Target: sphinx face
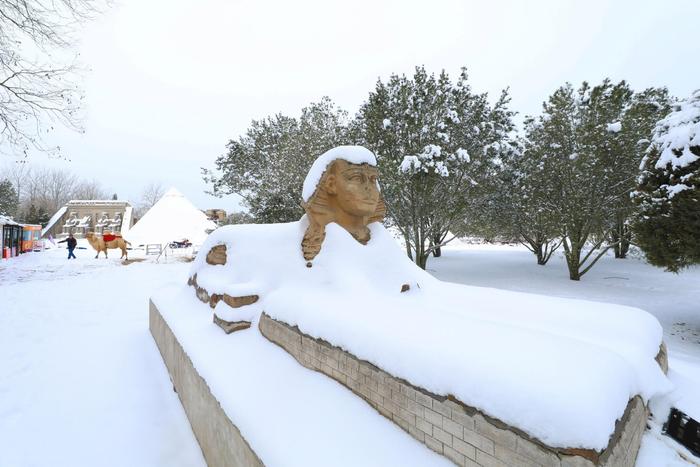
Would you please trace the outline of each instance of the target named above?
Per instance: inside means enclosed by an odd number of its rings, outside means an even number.
[[[303,257],[308,261],[307,266],[311,267],[311,260],[318,254],[325,236],[325,226],[332,222],[342,227],[360,243],[365,244],[370,240],[370,230],[367,224],[383,219],[385,208],[377,185],[378,173],[377,168],[366,163],[360,164],[350,163],[343,159],[335,159],[326,169],[313,194],[303,206],[310,221],[302,241]]]
[[[375,211],[380,195],[377,185],[378,172],[376,168],[366,164],[358,165],[339,159],[334,162],[333,171],[333,177],[330,183],[330,193],[335,195],[335,201],[338,208],[348,215],[365,218],[372,215]]]

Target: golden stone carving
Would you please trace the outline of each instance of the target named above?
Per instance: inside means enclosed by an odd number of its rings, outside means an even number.
[[[226,245],[217,245],[210,250],[207,254],[206,258],[206,262],[211,265],[222,265],[226,264],[227,258],[227,249]]]
[[[236,308],[252,304],[258,301],[259,295],[231,296],[227,294],[211,294],[197,283],[197,274],[196,274],[188,279],[188,285],[189,285],[195,288],[196,295],[199,300],[210,305],[211,308],[215,308],[219,301],[224,301],[229,307]]]
[[[332,222],[337,223],[350,233],[357,241],[366,244],[370,237],[367,225],[384,219],[386,208],[377,183],[378,173],[377,168],[368,164],[354,164],[341,159],[336,159],[327,167],[318,184],[314,193],[303,206],[307,215],[309,223],[302,242],[303,257],[309,262],[319,253],[325,236],[325,226]]]
[[[230,334],[233,332],[250,328],[252,322],[248,321],[227,321],[222,319],[215,314],[213,316],[213,322],[223,330],[226,334]]]

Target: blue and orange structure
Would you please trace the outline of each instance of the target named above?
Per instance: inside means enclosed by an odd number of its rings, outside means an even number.
[[[42,226],[34,224],[24,224],[16,222],[9,218],[3,216],[0,220],[0,255],[3,259],[7,259],[18,256],[20,254],[41,249],[41,236]]]

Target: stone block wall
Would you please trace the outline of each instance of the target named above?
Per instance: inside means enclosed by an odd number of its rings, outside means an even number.
[[[521,431],[490,417],[450,396],[446,397],[434,394],[391,375],[378,368],[327,342],[304,334],[297,328],[275,320],[263,313],[259,323],[261,333],[272,342],[282,347],[304,366],[327,375],[344,385],[366,401],[379,412],[426,446],[461,466],[545,466],[549,467],[588,466],[610,466],[633,467],[648,417],[648,411],[641,399],[637,396],[629,402],[624,415],[617,423],[615,432],[607,448],[602,452],[578,449],[554,449],[543,444]]]
[[[154,304],[150,301],[149,328],[166,365],[174,388],[177,392],[193,431],[209,467],[226,467],[230,466],[253,467],[264,467],[262,462],[246,441],[239,430],[228,417],[218,401],[211,392],[205,380],[200,376],[170,328]]]

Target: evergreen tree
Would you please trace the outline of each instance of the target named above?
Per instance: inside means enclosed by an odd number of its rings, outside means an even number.
[[[36,206],[32,203],[29,208],[27,212],[24,215],[24,221],[30,224],[36,224],[36,220],[38,216],[38,214]]]
[[[208,170],[203,170],[205,181],[212,183],[214,195],[237,193],[242,197],[255,221],[261,223],[287,222],[298,220],[304,212],[300,204],[303,181],[314,160],[328,149],[347,143],[347,113],[339,108],[328,98],[323,98],[320,102],[314,103],[303,109],[299,119],[278,114],[259,121],[254,120],[245,135],[228,143],[228,152],[215,160],[218,174]]]
[[[606,134],[601,134],[597,146],[598,156],[610,162],[610,183],[617,188],[618,195],[610,209],[610,237],[616,258],[625,258],[632,240],[630,224],[634,209],[630,194],[635,188],[639,164],[649,143],[648,138],[658,120],[668,113],[670,106],[670,98],[665,88],[650,88],[640,93],[633,94],[624,81],[612,88],[607,100],[613,100],[612,112],[608,116],[611,122],[607,125]]]
[[[12,217],[16,215],[18,206],[17,194],[10,180],[2,180],[0,183],[0,215]]]
[[[456,82],[452,83],[447,73],[443,71],[440,75],[428,74],[423,67],[417,67],[412,78],[394,75],[385,83],[378,81],[375,89],[361,108],[354,128],[362,143],[377,154],[383,195],[387,204],[388,222],[397,228],[404,238],[408,254],[415,263],[424,268],[431,253],[439,254],[439,249],[444,243],[450,229],[480,207],[491,177],[501,163],[500,156],[513,150],[510,134],[513,129],[512,112],[507,108],[509,98],[505,90],[494,105],[490,105],[486,94],[475,94],[468,85],[466,69],[462,71]]]
[[[639,185],[632,198],[640,210],[634,224],[635,237],[650,263],[675,272],[690,265],[700,263],[700,171],[700,89],[687,99],[674,106],[673,111],[656,125],[650,145],[640,167]]]
[[[545,239],[552,245],[555,237],[561,238],[571,280],[579,280],[611,248],[615,249],[616,257],[625,258],[631,239],[629,221],[634,208],[630,200],[636,165],[641,157],[641,148],[653,125],[654,120],[668,105],[669,98],[666,89],[648,89],[636,95],[624,80],[614,85],[607,79],[593,88],[586,82],[576,91],[568,84],[557,90],[543,106],[543,113],[539,118],[526,120],[526,139],[524,156],[516,162],[513,195],[520,200],[514,203],[515,223],[523,223],[536,241],[528,242],[540,261],[539,247]],[[528,206],[531,201],[528,212],[537,215],[525,216],[518,214]]]
[[[609,239],[610,213],[621,193],[621,188],[614,184],[614,150],[611,136],[619,125],[614,118],[619,115],[621,103],[628,91],[624,83],[614,87],[606,80],[601,85],[591,88],[585,81],[577,92],[568,84],[558,89],[543,105],[543,114],[535,120],[530,121],[527,128],[526,155],[540,162],[537,166],[547,177],[541,182],[550,184],[550,198],[545,201],[544,207],[556,220],[571,280],[580,280],[613,244]]]
[[[47,224],[50,219],[49,215],[43,207],[38,208],[32,203],[29,208],[24,214],[23,218],[24,222],[30,224],[41,225],[43,226]]]
[[[559,223],[555,211],[547,206],[558,195],[546,172],[541,165],[541,155],[530,146],[530,150],[516,154],[504,161],[504,167],[496,181],[498,188],[490,198],[492,204],[486,211],[486,218],[481,221],[485,225],[495,225],[495,231],[521,243],[534,254],[539,265],[546,265],[553,254],[561,245]],[[534,119],[528,118],[525,122],[525,127],[531,131],[536,124]]]

